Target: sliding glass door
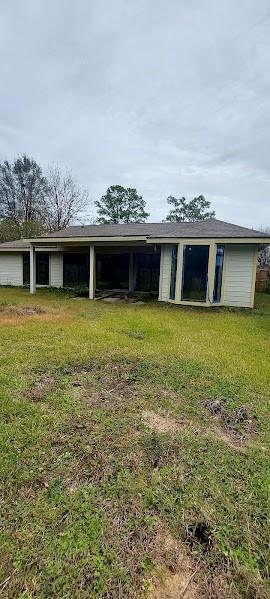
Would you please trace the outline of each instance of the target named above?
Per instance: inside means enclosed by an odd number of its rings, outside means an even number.
[[[184,245],[183,264],[182,296],[183,301],[192,301],[205,302],[207,299],[208,277],[209,247],[208,245]]]

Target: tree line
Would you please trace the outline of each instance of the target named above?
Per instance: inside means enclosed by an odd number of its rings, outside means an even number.
[[[58,166],[50,166],[44,173],[39,163],[23,154],[15,159],[13,163],[5,161],[0,165],[0,237],[1,241],[39,235],[66,227],[85,210],[88,203],[88,192],[77,185],[71,173],[62,171]]]
[[[49,167],[44,171],[38,163],[24,154],[16,158],[13,162],[5,161],[0,164],[0,242],[39,235],[59,230],[68,226],[76,221],[81,223],[85,218],[85,213],[90,204],[88,192],[77,184],[71,172],[65,172],[55,165]],[[100,199],[94,202],[96,208],[97,216],[92,215],[91,221],[102,224],[112,223],[119,224],[145,222],[150,215],[146,210],[146,202],[135,188],[125,188],[120,185],[111,185]],[[185,197],[177,198],[171,195],[167,199],[169,210],[165,220],[171,222],[195,221],[204,220],[215,216],[215,212],[210,209],[210,202],[202,195],[188,201]]]

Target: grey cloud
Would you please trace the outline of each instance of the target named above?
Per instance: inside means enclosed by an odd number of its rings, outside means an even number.
[[[270,10],[268,0],[229,0],[225,3],[208,0],[202,3],[198,0],[154,0],[76,1],[30,0],[20,3],[11,0],[0,8],[1,90],[0,113],[0,159],[11,158],[18,153],[25,151],[45,164],[55,162],[73,170],[79,181],[88,187],[92,198],[98,198],[110,184],[119,183],[136,187],[145,197],[153,220],[163,219],[167,210],[165,199],[170,194],[192,197],[202,192],[212,201],[218,217],[244,225],[258,226],[270,223],[270,155],[269,151],[270,121],[269,111],[270,89],[269,58]]]

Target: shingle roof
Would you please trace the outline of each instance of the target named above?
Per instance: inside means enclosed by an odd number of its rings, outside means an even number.
[[[166,238],[233,238],[261,238],[265,237],[269,239],[269,235],[255,230],[228,223],[214,219],[210,219],[205,221],[197,222],[169,223],[170,222],[158,223],[143,223],[95,225],[73,226],[67,228],[35,239],[42,241],[48,241],[55,238],[61,238],[66,239],[91,237],[89,238],[108,237],[129,237]],[[30,247],[29,242],[22,240],[17,240],[0,244],[0,251],[17,250],[27,251]]]
[[[5,242],[0,244],[0,250],[18,249],[26,250],[26,251],[30,248],[30,244],[27,242],[21,239],[19,240],[12,241],[8,242]]]
[[[146,223],[116,224],[72,226],[67,228],[47,235],[39,239],[44,239],[82,237],[115,237],[136,236],[160,238],[237,238],[245,237],[244,238],[270,237],[267,234],[240,226],[213,219],[197,222],[190,222],[172,223],[168,222],[160,223]]]

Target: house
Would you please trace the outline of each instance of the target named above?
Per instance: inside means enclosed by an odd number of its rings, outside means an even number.
[[[37,287],[87,287],[89,291],[89,298],[93,300],[97,291],[110,290],[134,293],[139,292],[150,292],[157,295],[159,300],[184,305],[253,307],[258,249],[270,244],[270,237],[263,233],[214,219],[199,222],[89,225],[71,227],[37,238],[4,243],[0,244],[0,285],[30,285],[30,293],[35,293]]]

